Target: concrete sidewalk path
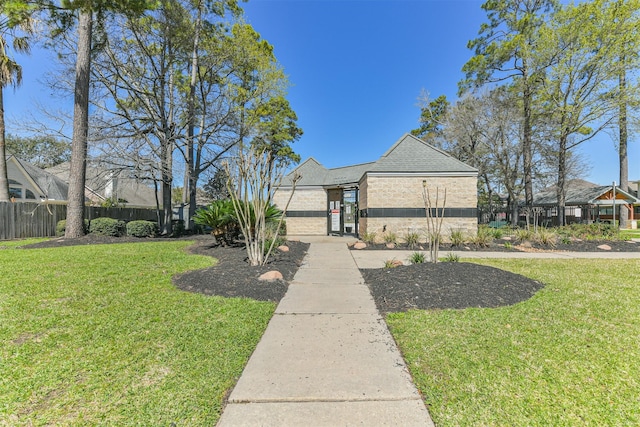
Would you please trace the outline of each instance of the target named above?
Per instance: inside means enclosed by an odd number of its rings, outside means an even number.
[[[433,426],[430,416],[408,373],[406,366],[375,304],[343,239],[328,241],[319,239],[312,242],[307,255],[252,356],[230,396],[217,426]]]

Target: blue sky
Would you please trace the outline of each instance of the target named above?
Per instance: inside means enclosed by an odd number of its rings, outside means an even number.
[[[246,20],[271,44],[292,85],[288,97],[305,135],[293,146],[303,159],[313,157],[328,168],[377,160],[404,133],[418,126],[419,111],[418,98],[423,88],[434,98],[444,93],[451,102],[457,98],[457,82],[463,77],[461,68],[472,55],[466,46],[468,41],[475,37],[486,16],[478,0],[254,0],[242,4]],[[8,130],[18,134],[20,117],[33,110],[35,100],[47,104],[49,90],[39,83],[45,71],[54,65],[47,56],[35,51],[31,58],[18,58],[25,68],[23,86],[15,91],[8,89],[5,93],[5,112],[11,120]],[[585,179],[601,184],[618,181],[617,151],[610,137],[604,134],[579,148],[593,167]],[[636,140],[630,146],[630,180],[640,180],[640,150]]]

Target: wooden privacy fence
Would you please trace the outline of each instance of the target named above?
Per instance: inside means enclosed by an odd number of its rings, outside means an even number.
[[[56,225],[60,220],[66,219],[66,205],[60,205],[24,202],[0,202],[0,240],[6,240],[18,238],[39,237],[55,237]],[[157,221],[157,213],[155,209],[137,208],[110,208],[87,206],[85,210],[85,218],[89,220],[101,217],[108,217],[126,221],[143,220]]]

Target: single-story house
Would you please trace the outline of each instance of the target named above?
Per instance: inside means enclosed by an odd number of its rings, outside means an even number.
[[[603,186],[579,179],[567,180],[565,196],[565,215],[567,223],[573,223],[577,222],[588,223],[600,221],[609,221],[613,220],[614,198],[615,193],[615,217],[619,219],[620,209],[627,209],[629,221],[635,221],[640,215],[640,200],[630,192],[624,191],[617,186],[611,185]],[[534,208],[538,208],[539,221],[544,225],[557,225],[557,211],[558,207],[556,186],[551,186],[536,194],[533,201]]]
[[[136,179],[127,175],[126,171],[112,171],[100,166],[97,162],[89,161],[86,170],[85,197],[94,205],[102,205],[102,203],[109,199],[122,203],[129,207],[156,208],[155,190],[148,182]],[[66,162],[45,170],[66,182],[69,182],[69,175],[70,163]],[[160,204],[163,198],[159,196]]]
[[[292,191],[294,177],[299,176],[294,193],[286,214],[288,235],[334,235],[374,233],[380,238],[386,233],[394,233],[400,238],[408,232],[419,232],[423,237],[427,227],[425,203],[423,196],[424,187],[428,189],[434,208],[436,192],[439,193],[439,208],[443,208],[443,197],[446,189],[446,204],[444,208],[444,220],[441,232],[446,239],[453,229],[473,234],[477,231],[477,170],[453,157],[447,153],[410,134],[405,134],[385,153],[375,162],[328,169],[312,158],[307,159],[285,177],[274,197],[275,204],[281,208],[285,207]]]
[[[14,201],[30,202],[37,202],[46,201],[50,203],[55,202],[63,203],[67,200],[68,186],[62,179],[10,154],[6,159],[10,195]]]

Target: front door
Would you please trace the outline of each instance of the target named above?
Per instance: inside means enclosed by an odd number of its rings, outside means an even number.
[[[358,192],[357,188],[344,189],[331,189],[327,190],[328,196],[328,208],[327,235],[337,235],[352,234],[357,235],[358,221]]]
[[[342,189],[328,189],[328,235],[342,235],[343,233],[342,198],[343,196]]]

